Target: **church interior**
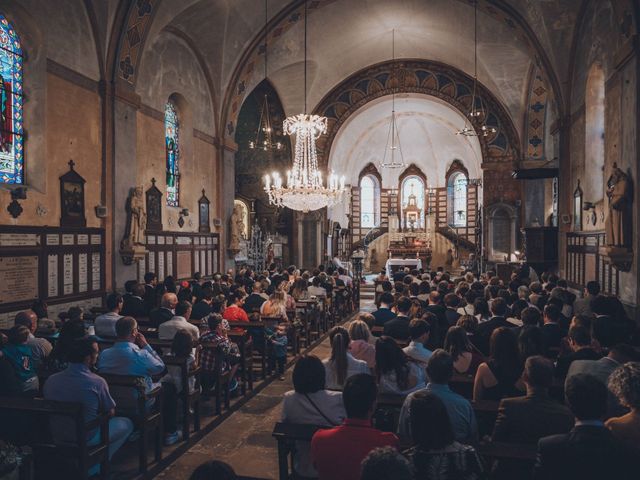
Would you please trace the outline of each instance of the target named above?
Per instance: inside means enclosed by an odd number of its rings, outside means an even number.
[[[421,480],[637,478],[640,438],[640,206],[640,0],[0,0],[0,479],[286,479]]]

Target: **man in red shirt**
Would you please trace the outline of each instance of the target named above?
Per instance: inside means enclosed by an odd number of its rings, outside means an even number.
[[[311,451],[314,465],[319,474],[319,480],[351,480],[360,478],[361,463],[371,450],[379,447],[390,446],[398,449],[399,439],[392,433],[382,432],[372,427],[371,418],[375,409],[377,393],[377,387],[373,376],[366,374],[358,374],[348,378],[343,391],[343,401],[347,415],[342,425],[329,429],[317,431],[312,438]]]

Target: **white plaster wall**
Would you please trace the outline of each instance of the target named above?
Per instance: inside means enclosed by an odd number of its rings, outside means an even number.
[[[470,178],[482,178],[481,166],[482,156],[479,142],[476,137],[466,137],[455,134],[464,126],[464,117],[449,105],[434,97],[416,94],[404,94],[396,96],[395,104],[399,134],[404,160],[407,165],[413,163],[423,171],[427,178],[427,186],[444,187],[446,173],[452,162],[458,158],[468,170]],[[403,169],[392,170],[379,168],[379,164],[383,157],[387,142],[392,106],[392,96],[386,96],[369,103],[353,114],[338,132],[332,145],[329,157],[329,169],[346,176],[346,184],[357,185],[360,172],[370,162],[376,165],[382,176],[382,188],[398,187],[398,179]],[[329,210],[329,218],[346,226],[346,214],[349,210],[349,202],[346,201]]]

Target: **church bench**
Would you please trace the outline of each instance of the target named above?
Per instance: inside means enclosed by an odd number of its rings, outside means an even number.
[[[240,329],[244,332],[248,331],[249,329],[258,330],[261,337],[266,339],[265,328],[271,328],[282,320],[278,318],[268,322],[262,321],[238,322],[229,322],[229,324],[232,329],[230,334],[234,331],[233,329]],[[268,363],[268,356],[266,348],[256,348],[258,346],[253,344],[253,352],[257,352],[260,357],[262,379],[265,380],[267,377],[268,368],[269,370],[269,375],[271,374]],[[262,317],[262,320],[269,320],[269,317]],[[253,368],[253,361],[250,366]],[[254,375],[252,371],[250,375]],[[266,341],[264,346],[266,347]]]
[[[0,397],[0,412],[5,416],[26,415],[33,422],[37,431],[40,427],[45,432],[27,432],[33,436],[33,441],[28,442],[34,452],[34,459],[36,463],[42,460],[53,461],[63,460],[72,462],[78,466],[73,478],[84,479],[89,479],[89,469],[95,465],[100,464],[100,473],[99,478],[106,480],[109,476],[109,460],[108,456],[109,440],[109,413],[103,413],[91,422],[84,423],[84,407],[82,403],[53,401],[40,398],[8,397]],[[76,442],[57,442],[51,437],[49,422],[52,417],[66,417],[72,422],[75,433]],[[100,432],[98,444],[89,446],[87,439],[89,432],[98,428]],[[6,438],[5,433],[3,430],[1,437]],[[7,427],[6,423],[3,429]]]
[[[251,337],[247,331],[238,332],[230,331],[228,334],[229,339],[233,342],[237,344],[240,354],[240,365],[239,370],[241,378],[241,391],[242,395],[246,395],[247,385],[250,392],[253,390],[253,342]]]
[[[157,463],[162,459],[163,428],[162,407],[162,388],[159,384],[147,393],[144,377],[129,375],[100,374],[107,382],[110,393],[116,402],[116,414],[131,419],[135,426],[135,429],[140,431],[139,444],[139,467],[140,473],[146,473],[148,462],[147,458],[149,433],[154,432],[154,458]]]
[[[183,440],[188,440],[190,433],[190,420],[193,416],[194,432],[200,431],[201,379],[201,367],[189,368],[188,357],[178,357],[165,355],[162,359],[166,366],[176,366],[180,368],[181,378],[181,390],[177,397],[181,400],[182,410],[183,430]],[[228,375],[226,381],[220,381],[219,385],[225,383],[225,392],[226,408],[229,408],[228,386],[229,380]],[[216,398],[218,401],[216,405],[216,413],[220,414],[219,392]],[[191,378],[194,378],[194,390],[190,392],[189,385]],[[224,375],[218,375],[218,380],[219,378]]]
[[[382,336],[384,332],[384,328],[383,326],[379,326],[375,325],[371,328],[371,332],[373,336],[378,337]]]

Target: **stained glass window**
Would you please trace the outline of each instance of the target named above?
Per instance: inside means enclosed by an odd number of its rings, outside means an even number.
[[[365,175],[360,182],[361,226],[361,228],[370,228],[375,227],[377,222],[376,193],[376,184],[371,176]]]
[[[166,152],[166,189],[167,206],[179,206],[179,158],[180,154],[179,145],[179,121],[177,112],[174,105],[169,101],[165,107],[165,130]]]
[[[22,184],[24,180],[23,109],[23,94],[22,83],[23,55],[19,39],[13,27],[4,16],[0,14],[0,183],[11,184]]]
[[[450,185],[452,189],[452,225],[455,227],[465,227],[467,223],[467,186],[468,182],[466,176],[461,172],[457,172],[450,177]]]

